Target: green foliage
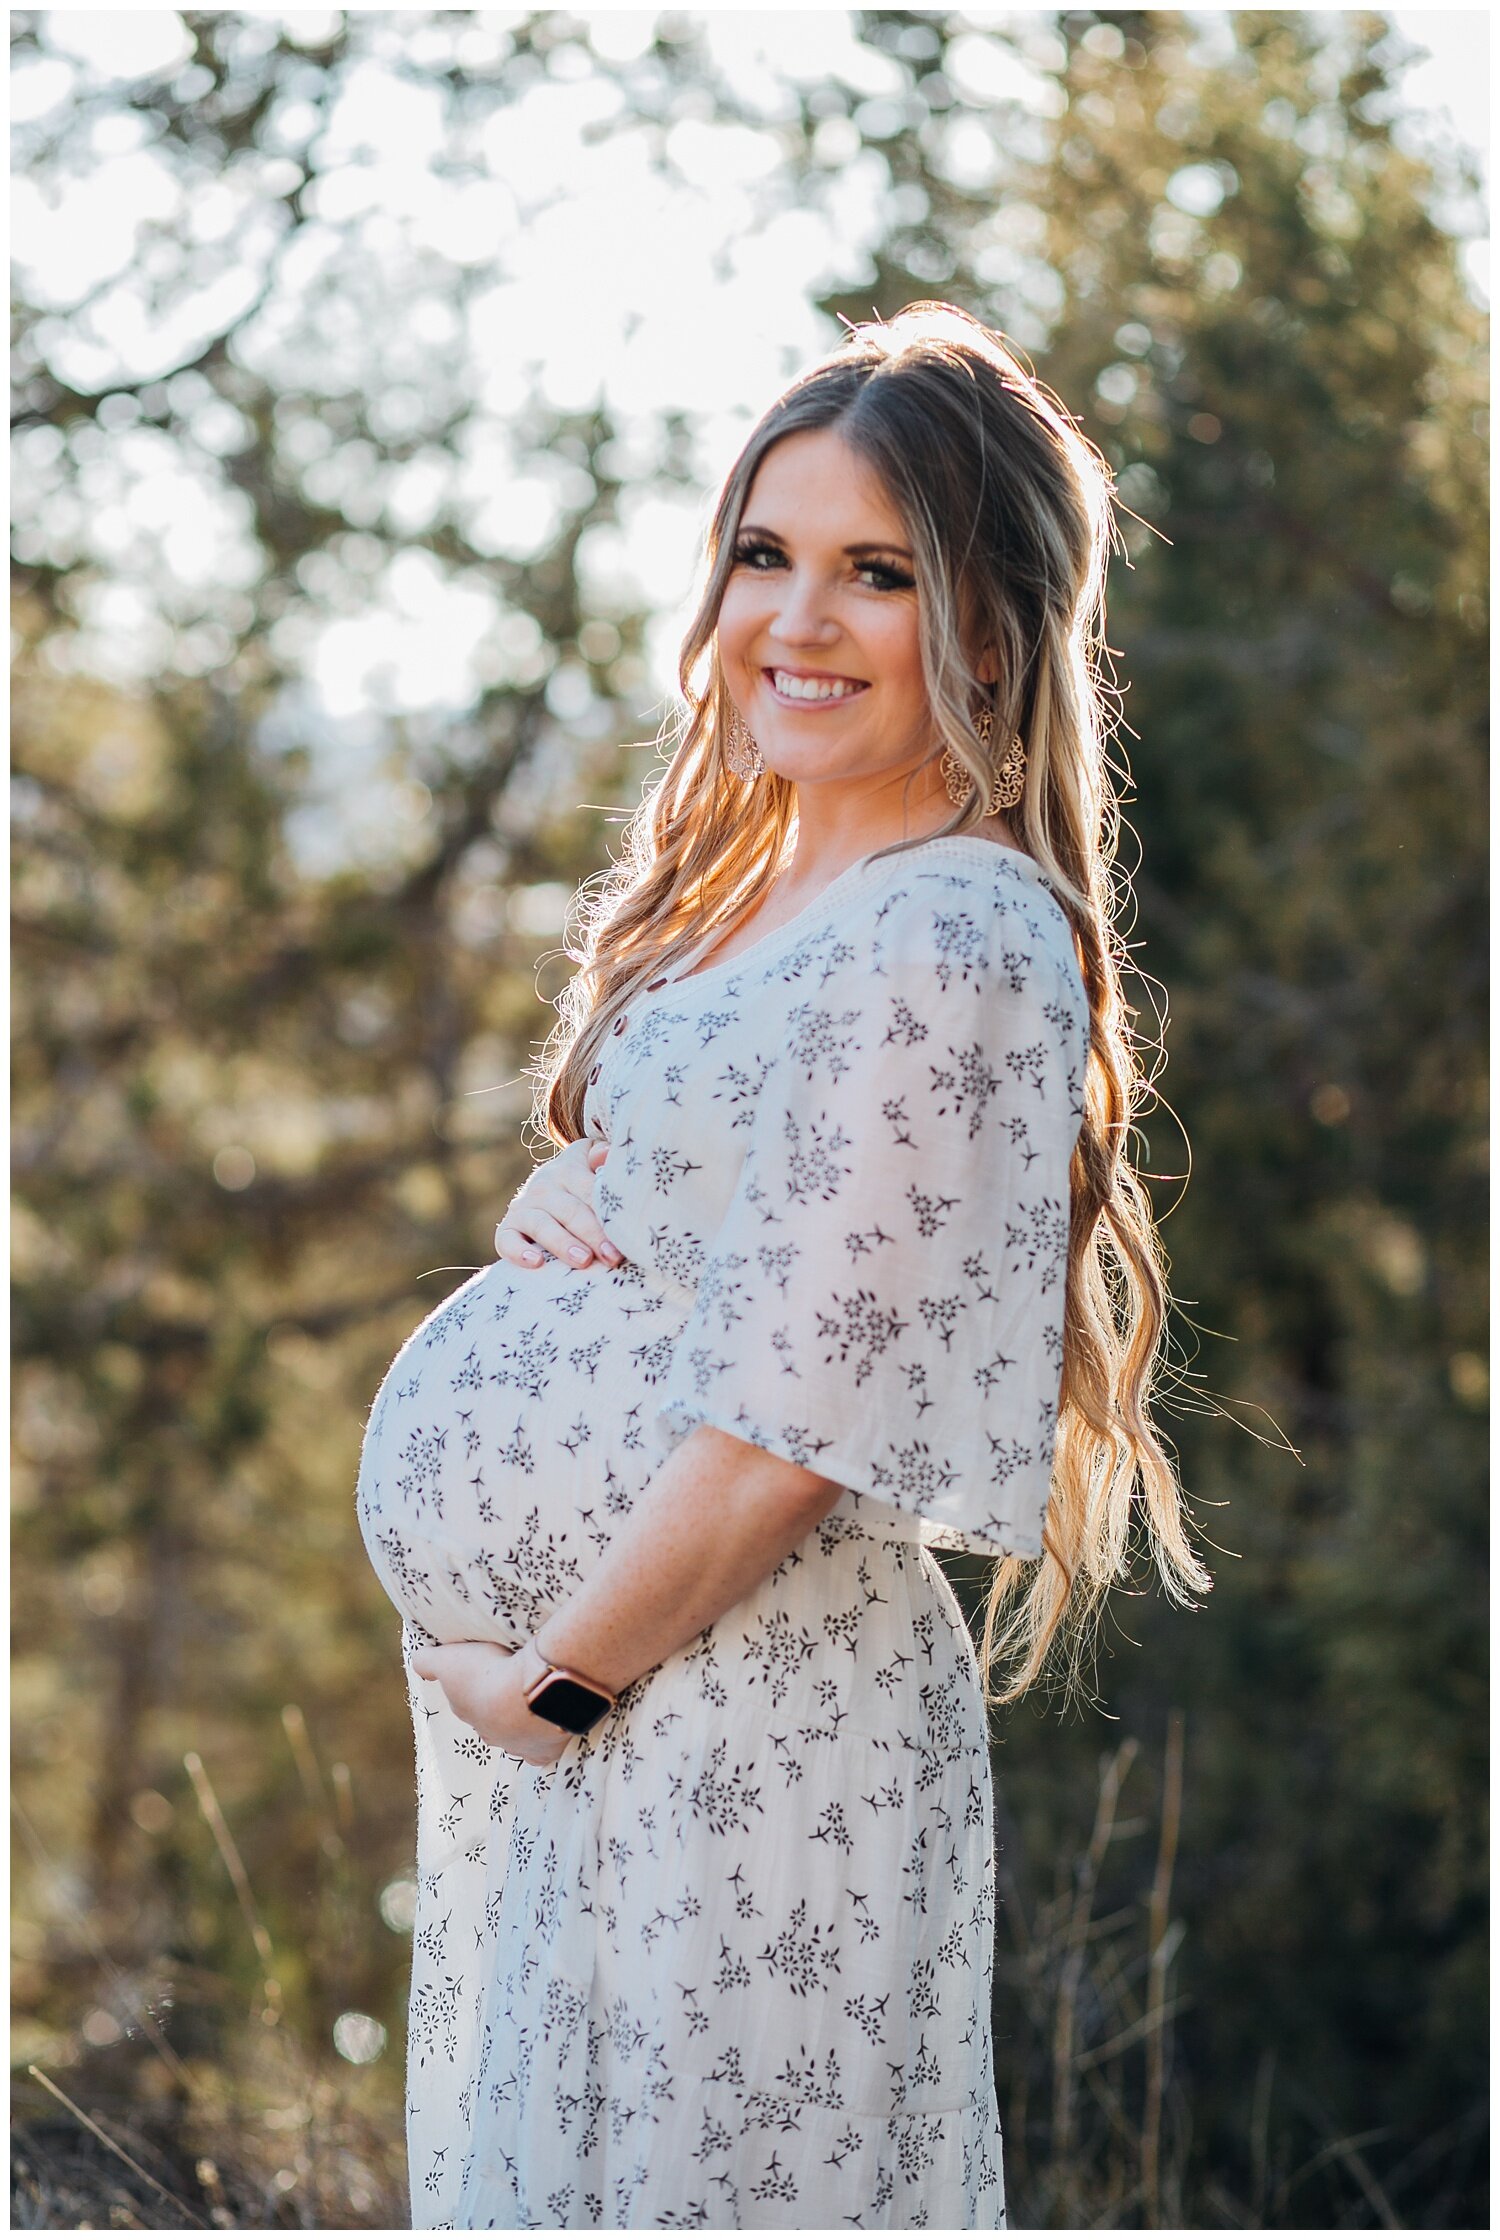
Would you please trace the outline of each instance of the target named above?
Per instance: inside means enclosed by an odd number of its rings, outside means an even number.
[[[1023,1705],[996,1738],[1004,1871],[995,2026],[1018,2220],[1143,2222],[1153,2202],[1203,2223],[1484,2222],[1484,839],[1486,331],[1398,115],[1385,19],[1252,11],[1212,19],[1225,51],[1204,55],[1178,13],[1067,14],[996,32],[953,14],[881,9],[858,16],[859,67],[763,85],[722,65],[700,17],[666,17],[634,58],[546,11],[458,55],[466,16],[347,14],[324,36],[229,11],[188,13],[192,61],[154,78],[84,82],[18,134],[23,168],[45,186],[135,137],[172,183],[122,277],[184,342],[172,364],[110,358],[91,304],[23,296],[18,323],[15,1023],[16,1788],[43,1852],[20,1859],[17,2055],[67,2066],[84,2012],[112,1999],[78,1922],[125,1968],[263,1997],[260,1966],[184,1761],[207,1767],[310,2046],[351,2006],[400,2032],[407,1953],[376,1902],[409,1868],[413,1799],[393,1618],[362,1558],[351,1503],[362,1416],[394,1346],[470,1266],[525,1169],[525,1078],[561,979],[548,905],[605,861],[608,811],[641,781],[650,599],[603,567],[634,489],[697,494],[707,469],[693,413],[559,404],[538,372],[501,398],[468,343],[480,271],[337,199],[337,105],[372,57],[439,101],[452,161],[540,87],[598,80],[602,137],[639,140],[646,172],[677,183],[676,123],[775,132],[777,159],[741,215],[742,236],[866,181],[873,248],[851,248],[820,305],[854,319],[941,293],[1017,336],[1118,471],[1130,565],[1113,571],[1110,617],[1124,691],[1139,1029],[1167,1062],[1139,1124],[1180,1298],[1166,1416],[1218,1575],[1202,1613],[1121,1597],[1100,1672],[1104,1711],[1070,1725]],[[307,689],[322,632],[368,610],[411,556],[484,616],[467,697],[340,720]],[[1139,1737],[1153,1784],[1174,1709],[1186,1720],[1169,1957],[1150,1975],[1151,1809],[1100,1832],[1090,1919],[1113,1926],[1080,1974],[1077,1897],[1105,1746]],[[294,1701],[353,1799],[334,1919],[305,1781],[282,1711]],[[213,532],[186,569],[142,529],[141,489],[170,470]],[[547,530],[531,549],[480,502],[499,457],[551,491]],[[215,181],[238,196],[238,300],[211,293],[225,256],[193,221]],[[1152,2038],[1170,2059],[1157,2194],[1141,2190]],[[191,2002],[206,2061],[249,2058],[213,2001]],[[48,46],[42,17],[13,19],[22,69]],[[1068,2170],[1051,2160],[1061,2107],[1078,2109]]]

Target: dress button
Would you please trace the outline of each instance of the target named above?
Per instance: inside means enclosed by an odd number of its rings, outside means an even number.
[[[593,1085],[598,1079],[602,1068],[601,1064],[596,1063],[588,1077],[589,1085]]]
[[[647,984],[646,992],[653,992],[668,984],[668,975],[663,975]]]
[[[617,1035],[624,1031],[627,1023],[628,1014],[621,1014],[614,1024],[612,1032]]]

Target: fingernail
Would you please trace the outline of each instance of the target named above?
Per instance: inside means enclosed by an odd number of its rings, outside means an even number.
[[[540,1264],[542,1256],[540,1252],[527,1250],[522,1256],[525,1263],[532,1265]]]
[[[581,1264],[587,1261],[591,1256],[587,1249],[580,1246],[569,1248],[569,1256],[576,1262]]]

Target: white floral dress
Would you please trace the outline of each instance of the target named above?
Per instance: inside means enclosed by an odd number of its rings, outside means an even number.
[[[933,1548],[1037,1554],[1056,1436],[1071,1158],[1081,1118],[1088,1010],[1067,919],[1034,860],[979,838],[952,835],[849,868],[795,919],[721,964],[660,979],[617,1020],[587,1090],[585,1129],[611,1143],[593,1198],[621,1268],[492,1265],[464,1284],[408,1339],[380,1387],[363,1442],[357,1510],[370,1559],[401,1614],[416,1737],[418,1897],[407,2053],[408,2158],[414,2228],[1002,2228],[1005,2212],[990,2021],[994,1888],[989,1740],[974,1648]],[[543,1769],[487,1748],[409,1664],[423,1642],[481,1638],[514,1646],[586,1577],[675,1445],[703,1422],[817,1471],[845,1488],[834,1508],[756,1590],[625,1692],[615,1710]]]

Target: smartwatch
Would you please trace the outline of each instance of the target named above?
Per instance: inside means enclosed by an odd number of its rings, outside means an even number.
[[[615,1694],[574,1669],[552,1665],[533,1641],[529,1644],[544,1666],[542,1674],[525,1688],[525,1700],[534,1714],[574,1734],[584,1733],[617,1704]]]

